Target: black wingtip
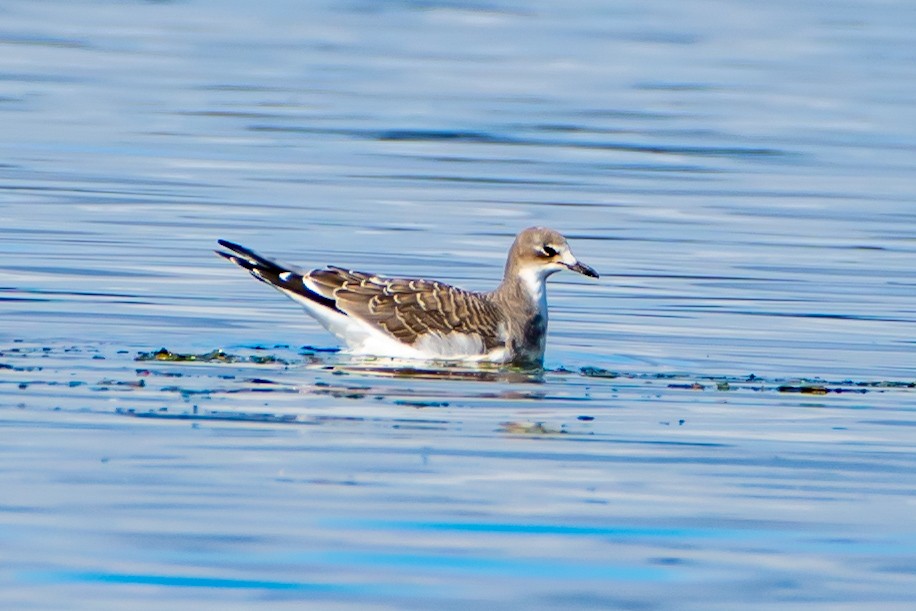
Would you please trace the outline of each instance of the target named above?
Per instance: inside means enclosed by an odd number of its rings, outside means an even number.
[[[218,238],[217,242],[222,246],[226,248],[229,252],[221,250],[214,250],[215,254],[235,264],[252,273],[259,269],[272,270],[276,269],[278,274],[282,270],[278,265],[262,257],[256,253],[238,244]],[[267,281],[259,275],[256,275],[260,279]]]
[[[239,244],[223,239],[218,239],[216,242],[233,253],[248,258],[252,258],[256,260],[263,258],[253,251]]]
[[[302,273],[295,271],[270,260],[243,246],[223,239],[217,239],[219,244],[230,251],[214,250],[215,254],[230,261],[247,271],[258,280],[284,292],[290,296],[294,294],[305,298],[329,309],[346,314],[337,307],[336,300],[322,295],[305,286]]]

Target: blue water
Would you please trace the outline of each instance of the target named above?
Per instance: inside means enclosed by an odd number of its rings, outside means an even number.
[[[445,2],[11,2],[0,7],[0,542],[0,607],[14,609],[308,608],[323,609],[908,609],[916,605],[916,451],[916,266],[916,115],[916,14],[907,3]],[[551,317],[545,373],[381,368],[337,354],[333,339],[291,303],[211,253],[219,237],[301,266],[334,264],[392,275],[436,277],[479,291],[496,286],[511,238],[534,223],[561,229],[579,258],[603,273],[600,282],[568,274],[550,280]],[[163,347],[182,355],[222,349],[233,358],[200,362],[136,360]]]

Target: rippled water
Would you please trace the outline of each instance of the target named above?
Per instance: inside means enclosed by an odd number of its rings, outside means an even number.
[[[16,2],[0,9],[0,607],[20,609],[221,608],[619,608],[623,609],[910,608],[916,603],[916,450],[916,299],[916,116],[916,14],[906,3],[520,2],[172,3]],[[216,238],[227,238],[292,263],[344,265],[394,275],[434,276],[480,291],[496,285],[512,235],[532,223],[553,226],[567,234],[578,257],[603,273],[598,283],[570,274],[554,278],[545,373],[387,368],[346,359],[298,307],[211,254]],[[167,361],[160,348],[199,359]]]

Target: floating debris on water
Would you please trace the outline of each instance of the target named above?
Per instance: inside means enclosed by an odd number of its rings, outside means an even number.
[[[142,352],[134,359],[137,361],[158,361],[181,362],[189,362],[194,361],[211,362],[215,361],[222,362],[236,362],[236,358],[227,354],[220,349],[214,350],[208,353],[200,354],[188,354],[174,353],[163,347],[160,350],[152,352]]]
[[[620,374],[603,368],[590,366],[580,368],[580,374],[586,377],[607,378],[615,378],[620,377]]]
[[[450,403],[446,402],[430,401],[401,399],[393,401],[394,405],[413,407],[417,408],[436,407],[448,407]]]
[[[120,415],[142,418],[148,418],[182,420],[194,420],[272,423],[295,423],[300,422],[296,415],[288,414],[253,413],[212,410],[200,413],[196,407],[192,411],[172,412],[165,408],[140,411],[132,408],[119,408],[114,411]]]
[[[308,345],[304,345],[299,348],[299,354],[304,355],[313,355],[317,353],[336,353],[340,352],[340,347],[319,347]]]
[[[796,393],[805,394],[822,395],[826,394],[830,391],[826,386],[820,385],[804,385],[798,386],[786,385],[782,385],[777,388],[778,392],[787,393]]]
[[[787,385],[782,385],[776,389],[782,393],[793,393],[819,395],[824,395],[830,393],[856,393],[863,394],[870,391],[866,388],[830,387],[819,385],[803,385],[799,386]]]
[[[665,426],[671,426],[673,422],[666,420],[662,421],[659,421],[659,424]],[[676,422],[678,426],[682,426],[686,423],[686,419],[680,419]]]
[[[159,351],[147,352],[140,352],[134,360],[139,361],[164,361],[168,362],[243,363],[266,364],[275,364],[290,365],[289,361],[272,355],[261,355],[243,356],[227,353],[219,348],[206,353],[197,354],[191,353],[179,353],[173,352],[163,347]]]
[[[704,390],[706,386],[696,382],[691,383],[674,383],[668,384],[668,388],[674,389],[697,390]]]
[[[502,422],[497,431],[511,434],[530,435],[551,435],[566,434],[567,432],[561,429],[548,427],[542,422]]]
[[[372,388],[368,386],[332,386],[326,382],[316,381],[308,392],[317,395],[326,395],[336,398],[357,399],[361,399],[365,398]]]
[[[144,388],[146,384],[145,380],[142,379],[134,381],[130,380],[125,380],[103,379],[96,384],[97,389],[102,389],[106,390],[112,387],[120,387],[130,389]]]
[[[912,382],[892,381],[878,381],[874,382],[846,382],[857,386],[875,388],[916,388],[916,381]]]
[[[701,391],[714,387],[716,391],[724,392],[742,390],[750,390],[756,392],[771,392],[808,394],[849,393],[883,392],[894,389],[909,389],[916,388],[916,382],[900,381],[854,381],[850,380],[830,381],[817,378],[779,379],[767,379],[752,373],[746,376],[699,376],[702,381],[673,381],[667,384],[667,389]],[[694,377],[689,373],[652,373],[646,374],[636,373],[614,372],[598,367],[586,366],[579,369],[581,376],[589,378],[603,378],[651,382],[661,382]]]

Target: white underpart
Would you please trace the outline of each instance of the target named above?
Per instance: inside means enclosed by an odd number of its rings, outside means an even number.
[[[505,347],[500,347],[485,354],[482,338],[476,334],[451,333],[444,336],[434,334],[421,337],[415,345],[405,344],[372,325],[354,316],[348,316],[281,287],[275,287],[299,304],[325,328],[345,344],[349,353],[356,355],[366,355],[406,359],[505,362],[508,356]],[[321,294],[314,285],[304,278],[303,283],[309,289]]]
[[[508,354],[504,345],[485,353],[485,344],[480,334],[451,333],[446,335],[428,334],[420,337],[413,347],[420,354],[420,358],[433,359],[454,359],[476,361],[504,362]],[[501,338],[505,338],[506,331],[503,327],[500,334]]]

